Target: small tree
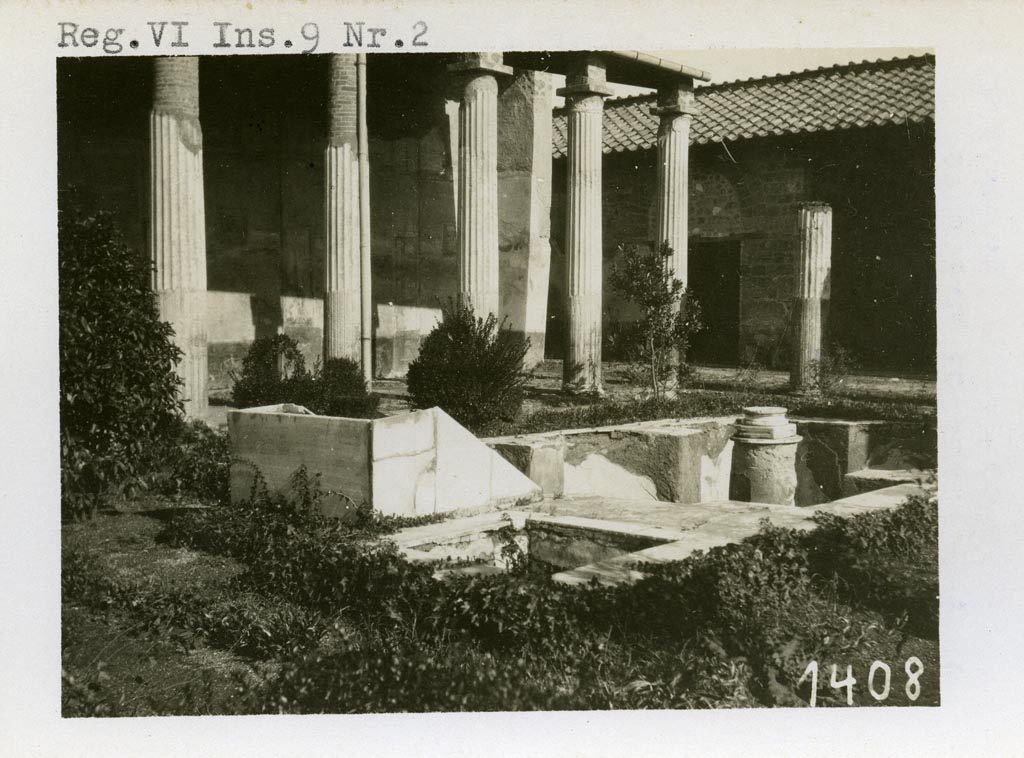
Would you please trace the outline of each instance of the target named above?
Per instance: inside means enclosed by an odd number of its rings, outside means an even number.
[[[485,318],[476,317],[471,307],[451,301],[442,308],[442,320],[422,342],[418,357],[410,364],[407,377],[409,393],[415,406],[419,408],[440,407],[462,424],[471,428],[496,419],[512,421],[517,414],[523,401],[526,379],[523,363],[530,344],[528,338],[514,333],[490,314]]]
[[[630,362],[644,367],[645,380],[655,397],[661,396],[672,378],[674,367],[677,380],[683,384],[690,371],[685,359],[691,337],[703,328],[699,304],[690,291],[672,275],[670,264],[673,250],[664,242],[656,252],[636,245],[620,246],[610,277],[611,284],[621,295],[638,306],[641,312],[640,318],[631,328],[631,337],[624,340],[632,346],[626,353]]]
[[[141,461],[152,442],[176,428],[182,409],[178,394],[180,381],[173,369],[182,354],[172,341],[173,328],[159,319],[150,281],[151,266],[145,257],[130,249],[122,240],[109,214],[83,215],[75,204],[73,196],[64,196],[58,222],[60,414],[62,509],[64,516],[90,516],[104,497],[121,492],[139,482]]]

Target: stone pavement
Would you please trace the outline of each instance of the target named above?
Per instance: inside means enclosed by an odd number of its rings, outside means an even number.
[[[896,507],[913,494],[934,494],[937,490],[916,484],[902,484],[811,507],[783,506],[725,500],[693,504],[601,497],[550,499],[526,506],[468,516],[402,530],[393,537],[408,561],[438,564],[445,574],[455,560],[492,567],[491,558],[499,553],[493,534],[506,525],[522,531],[528,522],[559,528],[569,541],[584,543],[600,534],[621,546],[631,540],[652,546],[597,561],[585,544],[576,553],[586,556],[577,567],[557,572],[552,578],[561,584],[584,585],[594,582],[607,586],[633,582],[643,577],[642,565],[682,560],[696,552],[739,542],[758,533],[765,520],[778,527],[804,530],[815,529],[814,515],[822,512],[844,517]]]
[[[894,508],[911,495],[933,493],[915,484],[902,484],[812,507],[801,507],[722,501],[683,506],[667,503],[652,508],[650,503],[633,504],[601,498],[546,502],[544,506],[553,506],[553,514],[579,516],[666,528],[667,533],[684,532],[680,538],[639,551],[557,573],[552,578],[559,583],[579,585],[594,581],[608,586],[636,581],[644,576],[638,564],[662,563],[682,560],[697,551],[739,542],[758,533],[763,519],[775,526],[794,529],[811,529],[815,527],[813,518],[816,513],[829,513],[846,517],[877,510]]]

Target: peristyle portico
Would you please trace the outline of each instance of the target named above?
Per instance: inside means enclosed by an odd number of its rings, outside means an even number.
[[[320,343],[311,351],[316,358],[351,357],[370,371],[370,339],[375,340],[379,375],[390,339],[397,355],[402,337],[425,327],[411,328],[401,319],[450,295],[471,303],[479,315],[493,313],[532,339],[531,360],[542,359],[549,312],[551,170],[551,114],[556,93],[564,98],[569,116],[564,302],[550,304],[565,311],[567,325],[564,384],[566,391],[601,392],[602,252],[601,184],[603,104],[613,82],[648,87],[659,91],[658,235],[673,247],[675,274],[685,279],[689,122],[694,112],[693,84],[708,74],[636,52],[557,52],[311,56],[300,61],[249,60],[262,71],[279,64],[307,77],[287,84],[306,96],[286,92],[308,115],[284,114],[277,138],[289,150],[304,131],[308,142],[319,139],[321,167],[280,160],[279,191],[321,197],[322,228],[298,233],[287,197],[276,203],[279,222],[246,207],[241,242],[250,251],[258,240],[252,230],[276,223],[281,229],[260,250],[272,271],[275,246],[288,260],[277,260],[281,279],[299,278],[303,297],[299,307],[307,316],[308,331]],[[225,91],[219,67],[233,67],[231,76],[242,77],[244,61],[170,56],[146,62],[151,78],[146,176],[147,210],[142,221],[162,318],[171,322],[185,357],[179,366],[189,416],[205,414],[209,381],[224,360],[210,357],[219,335],[245,324],[227,311],[238,308],[247,287],[231,283],[251,273],[245,255],[229,270],[208,258],[226,236],[226,216],[245,203],[244,193],[271,196],[259,182],[234,182],[232,195],[225,195],[223,176],[245,161],[254,175],[268,173],[241,141],[267,141],[258,124],[246,124],[209,95],[208,88],[239,95],[238,82]],[[393,136],[412,132],[420,142],[413,165]],[[208,112],[212,107],[217,146],[203,155]],[[402,191],[402,174],[416,175],[415,206]],[[408,255],[410,245],[436,247],[435,258]],[[207,291],[207,268],[217,269],[217,284]],[[551,75],[565,76],[565,87],[555,92]],[[407,218],[414,213],[417,239],[411,240]],[[62,182],[80,173],[64,163]],[[293,271],[310,265],[308,282]],[[251,296],[258,337],[257,292]]]

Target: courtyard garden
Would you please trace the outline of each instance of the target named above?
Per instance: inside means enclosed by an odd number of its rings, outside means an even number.
[[[805,533],[766,526],[753,538],[657,568],[636,584],[619,587],[569,587],[552,582],[547,567],[522,560],[505,574],[434,579],[432,568],[408,563],[387,536],[408,522],[364,512],[347,523],[317,515],[317,484],[305,479],[296,482],[300,505],[258,492],[247,503],[156,507],[140,512],[107,513],[63,528],[63,715],[134,715],[725,707],[937,704],[939,697],[937,503],[918,497],[897,509],[850,518],[822,518],[818,529]]]
[[[397,532],[448,518],[385,516],[357,502],[342,520],[321,515],[324,493],[316,473],[298,468],[287,496],[267,491],[258,472],[248,498],[229,497],[230,443],[217,423],[184,422],[173,367],[179,357],[169,326],[157,320],[144,269],[114,237],[108,218],[65,215],[61,227],[62,700],[64,716],[635,709],[939,704],[937,498],[915,494],[899,507],[848,517],[816,513],[812,531],[764,525],[752,537],[644,568],[640,580],[618,586],[558,584],[546,562],[519,550],[511,536],[503,547],[504,571],[437,576],[436,567],[408,560],[393,540]],[[723,378],[692,372],[669,391],[646,392],[627,370],[610,376],[607,397],[553,393],[550,364],[528,375],[521,367],[525,349],[499,323],[452,304],[410,370],[408,383],[369,392],[355,363],[341,359],[308,368],[294,342],[283,335],[254,343],[227,403],[246,407],[292,402],[321,414],[371,418],[417,407],[440,406],[479,437],[598,427],[639,421],[736,415],[749,405],[785,405],[792,416],[910,422],[934,429],[934,397],[926,390],[899,397],[834,375],[814,392],[796,396],[749,368]]]

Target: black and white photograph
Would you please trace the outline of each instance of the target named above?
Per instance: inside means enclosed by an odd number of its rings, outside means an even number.
[[[947,166],[979,168],[990,144],[957,135],[961,152],[937,153],[966,115],[942,93],[947,32],[885,34],[881,9],[860,34],[826,33],[701,45],[699,34],[575,32],[570,42],[501,34],[502,4],[482,38],[444,32],[457,10],[396,4],[376,22],[372,4],[225,4],[224,9],[108,4],[51,8],[45,25],[46,181],[44,302],[46,389],[34,412],[49,414],[41,450],[48,486],[39,498],[52,649],[44,658],[51,717],[64,730],[122,728],[201,723],[217,731],[248,724],[269,734],[310,724],[400,732],[415,713],[438,741],[473,713],[476,745],[431,746],[446,755],[590,755],[670,749],[628,741],[545,744],[544,734],[652,717],[674,736],[708,711],[757,712],[760,731],[798,716],[821,734],[868,730],[891,707],[936,724],[966,697],[957,677],[974,676],[963,623],[992,634],[991,597],[964,589],[973,572],[950,566],[977,548],[985,488],[965,484],[964,469],[997,487],[995,436],[1017,427],[988,397],[973,417],[962,344],[964,316],[994,321],[1003,304],[980,301],[968,277],[947,287],[972,259],[989,275],[1002,271],[1002,247],[977,236],[976,252],[941,243],[946,227],[967,235]],[[1005,381],[1014,375],[1013,338],[986,331],[986,353],[1003,345]],[[985,531],[1001,541],[1021,530],[1001,508]],[[969,200],[984,205],[1005,187],[994,173]],[[498,738],[505,720],[530,734],[520,750]],[[903,749],[910,735],[877,733],[872,750]],[[808,747],[772,739],[763,754],[804,754]],[[991,732],[977,754],[1012,754]],[[664,5],[635,2],[621,10],[655,15]],[[835,754],[865,755],[862,743],[846,739]],[[982,426],[978,444],[963,435],[965,417]],[[526,711],[546,720],[540,731],[525,728]],[[952,71],[965,51],[949,45]],[[893,23],[912,27],[891,3]]]

